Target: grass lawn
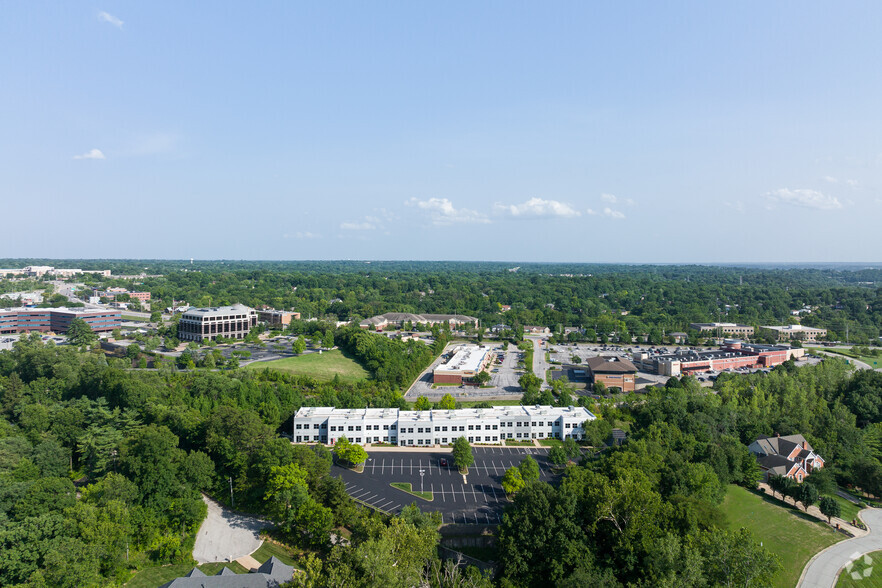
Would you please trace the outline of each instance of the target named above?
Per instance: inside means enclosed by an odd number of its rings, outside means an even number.
[[[776,588],[791,588],[795,586],[805,565],[812,556],[826,547],[845,538],[817,520],[804,514],[793,507],[759,493],[755,493],[739,486],[730,485],[722,507],[727,519],[729,527],[733,529],[744,527],[751,531],[757,541],[761,541],[765,547],[780,557],[783,568],[774,580],[772,586]]]
[[[339,350],[332,350],[321,353],[313,353],[265,362],[257,362],[249,364],[244,368],[253,370],[273,369],[299,375],[308,376],[320,381],[332,381],[337,374],[341,382],[351,383],[366,379],[371,375],[359,363]]]
[[[831,496],[839,503],[841,510],[840,518],[846,521],[850,521],[857,518],[857,514],[862,508],[852,502],[840,497],[836,495]]]
[[[867,554],[867,558],[862,557],[853,562],[850,567],[843,569],[836,583],[836,588],[882,588],[882,551],[878,551]],[[864,577],[864,573],[870,574]],[[869,573],[865,570],[871,570]]]
[[[124,585],[130,588],[155,588],[175,578],[184,576],[195,566],[191,564],[175,564],[177,565],[159,566],[145,569],[140,571]],[[227,567],[233,571],[240,574],[249,572],[244,567],[234,561],[230,563],[210,563],[199,565],[199,569],[208,576],[216,575],[222,568]]]
[[[265,541],[252,555],[254,559],[261,563],[267,562],[273,555],[287,565],[297,567],[297,558],[302,552],[293,551],[283,546]]]
[[[556,439],[538,439],[540,445],[546,447],[563,446],[563,441]]]
[[[123,321],[142,322],[149,322],[149,319],[142,318],[129,315],[121,315],[121,320]]]
[[[534,443],[531,441],[520,441],[516,440],[506,439],[504,444],[507,446],[534,446]]]
[[[416,491],[412,490],[412,486],[411,483],[390,483],[391,486],[395,488],[427,501],[433,501],[433,492],[424,492]]]

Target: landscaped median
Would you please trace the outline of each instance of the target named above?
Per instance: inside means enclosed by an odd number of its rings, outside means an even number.
[[[412,490],[412,484],[410,483],[393,482],[389,485],[399,490],[403,491],[416,497],[428,501],[433,501],[433,492],[418,491]]]

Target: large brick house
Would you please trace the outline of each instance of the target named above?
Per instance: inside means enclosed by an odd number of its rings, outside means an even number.
[[[751,452],[756,455],[759,466],[764,472],[766,480],[771,475],[780,475],[801,482],[816,469],[823,468],[825,464],[824,460],[813,449],[801,434],[783,436],[777,435],[773,437],[767,436],[761,436],[748,447]]]

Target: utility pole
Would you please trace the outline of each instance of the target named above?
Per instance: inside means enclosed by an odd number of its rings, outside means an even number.
[[[233,493],[232,478],[228,477],[230,487],[231,501],[232,508],[235,508],[235,505]]]

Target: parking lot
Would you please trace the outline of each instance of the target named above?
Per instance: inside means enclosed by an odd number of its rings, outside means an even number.
[[[371,450],[363,474],[334,465],[332,474],[343,479],[350,497],[378,509],[395,515],[405,506],[415,502],[424,511],[441,512],[443,524],[499,524],[507,500],[501,486],[501,481],[506,469],[516,466],[529,454],[540,466],[540,481],[550,481],[555,478],[547,458],[548,448],[530,447],[473,447],[475,462],[465,480],[453,464],[449,450],[425,451],[393,451]],[[433,501],[427,501],[390,486],[394,482],[411,483],[412,490],[419,491],[421,486],[421,472],[424,492],[433,492]],[[447,460],[446,467],[441,464],[441,459]]]
[[[463,386],[440,386],[433,388],[433,369],[445,361],[440,357],[425,371],[419,377],[405,394],[405,399],[413,403],[421,395],[432,401],[440,400],[447,392],[458,400],[470,400],[519,399],[523,393],[518,381],[523,372],[517,369],[520,353],[517,348],[511,347],[503,352],[501,344],[488,344],[495,354],[505,354],[502,363],[498,363],[494,360],[490,366],[491,379],[487,387]],[[445,352],[460,344],[456,343],[445,349]]]

